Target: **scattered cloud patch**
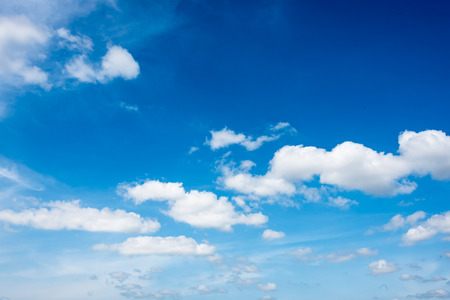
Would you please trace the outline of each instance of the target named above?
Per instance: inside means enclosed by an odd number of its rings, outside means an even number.
[[[275,231],[268,229],[267,229],[263,232],[262,237],[262,238],[269,241],[282,238],[285,237],[285,233],[280,231]]]
[[[139,107],[140,106],[136,105],[129,104],[125,102],[120,102],[119,105],[119,107],[125,110],[130,111],[138,112],[139,111]]]
[[[28,209],[18,212],[10,210],[0,210],[0,221],[6,222],[14,225],[25,226],[30,226],[37,229],[52,230],[81,230],[95,232],[114,232],[137,233],[150,233],[155,232],[160,229],[160,224],[156,221],[145,218],[143,218],[138,214],[121,210],[112,210],[108,208],[104,208],[100,210],[93,208],[85,208],[80,206],[80,201],[77,200],[69,202],[64,202],[60,201],[44,203],[40,209]]]
[[[204,295],[215,293],[226,293],[228,292],[224,289],[220,289],[218,288],[212,289],[204,285],[200,285],[195,289],[197,290],[199,294]]]
[[[258,289],[260,289],[262,291],[268,292],[275,291],[276,289],[276,284],[274,283],[269,283],[265,284],[258,284]]]
[[[420,220],[426,217],[426,213],[422,211],[418,211],[410,215],[405,218],[399,214],[398,214],[391,218],[391,219],[388,223],[383,226],[383,230],[388,231],[393,231],[406,226],[407,225],[414,225]]]
[[[74,78],[81,82],[90,83],[106,83],[120,77],[126,80],[134,79],[139,75],[140,69],[138,64],[127,50],[119,46],[110,46],[106,54],[102,57],[101,66],[95,66],[89,62],[87,56],[84,54],[74,57],[69,63],[67,63],[65,68],[69,77]]]
[[[143,183],[120,184],[119,189],[125,198],[133,200],[137,205],[146,201],[167,201],[170,209],[165,213],[177,221],[184,222],[192,226],[202,228],[215,228],[225,231],[231,231],[233,225],[241,224],[259,226],[267,222],[268,218],[261,213],[244,214],[235,211],[235,208],[227,197],[218,197],[212,192],[193,190],[186,192],[181,183],[166,183],[158,181],[147,180]]]
[[[435,214],[419,225],[415,227],[411,228],[402,236],[402,240],[404,244],[409,246],[413,245],[418,242],[431,238],[440,233],[445,234],[450,234],[450,211],[439,214]]]
[[[386,274],[394,272],[398,270],[396,264],[388,262],[385,260],[381,259],[381,260],[376,261],[369,264],[370,271],[372,275],[375,275]]]
[[[207,244],[198,244],[194,239],[183,236],[173,237],[161,237],[140,236],[129,238],[122,243],[109,245],[103,244],[98,244],[93,247],[94,250],[103,251],[116,251],[123,255],[197,255],[204,256],[213,254],[215,251],[215,247]]]
[[[263,143],[273,141],[278,139],[282,135],[288,133],[295,133],[296,131],[289,123],[285,122],[279,122],[277,125],[269,127],[272,132],[276,132],[279,134],[273,134],[269,136],[265,135],[257,137],[256,139],[250,136],[247,136],[241,133],[235,133],[235,131],[231,130],[226,127],[219,131],[210,130],[211,139],[206,141],[205,144],[210,146],[212,150],[229,147],[231,145],[237,144],[242,146],[246,148],[246,150],[251,151],[255,150],[261,147]]]
[[[72,35],[70,31],[68,29],[64,28],[59,28],[56,32],[57,37],[61,38],[60,39],[59,44],[60,47],[69,49],[70,50],[77,50],[83,52],[91,51],[93,48],[93,43],[91,39],[87,36],[83,35]]]
[[[195,146],[191,147],[188,153],[189,154],[191,154],[199,150],[199,148],[197,147],[193,147]]]
[[[357,249],[356,252],[359,256],[367,257],[370,256],[378,255],[379,251],[375,249],[376,250],[373,250],[369,248],[359,248],[361,249]]]
[[[421,299],[450,299],[450,292],[444,289],[434,289],[436,290],[431,290],[425,293],[418,293],[415,295],[411,295],[407,297],[413,297]]]
[[[328,200],[328,206],[337,207],[341,209],[346,210],[350,208],[352,206],[356,206],[360,204],[357,201],[348,199],[340,196],[337,197],[329,197]]]
[[[246,170],[230,172],[224,167],[223,187],[245,194],[253,194],[261,196],[284,195],[292,195],[295,190],[295,184],[310,181],[318,177],[320,184],[329,185],[350,191],[357,190],[370,195],[381,196],[392,196],[411,193],[416,189],[417,183],[407,180],[410,175],[422,176],[429,175],[436,180],[445,180],[450,178],[450,137],[441,131],[429,130],[417,133],[408,130],[399,135],[399,156],[389,153],[377,152],[360,144],[352,142],[343,142],[330,151],[316,147],[292,146],[285,146],[278,150],[271,161],[268,172],[264,175],[252,175]],[[239,180],[244,180],[248,184],[238,184]],[[267,187],[267,182],[277,183]]]
[[[46,45],[51,35],[45,27],[40,27],[33,23],[26,17],[22,15],[20,16],[0,17],[0,74],[4,83],[13,84],[19,84],[38,85],[45,89],[50,89],[52,85],[48,83],[48,73],[37,66],[34,63],[42,59],[43,49]]]
[[[118,271],[114,272],[108,273],[111,278],[120,282],[123,282],[131,276],[131,274],[122,271]]]

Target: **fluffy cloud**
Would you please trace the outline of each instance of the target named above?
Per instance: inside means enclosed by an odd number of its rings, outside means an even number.
[[[357,201],[344,198],[340,196],[336,197],[329,197],[328,200],[328,206],[338,207],[339,208],[344,210],[348,209],[352,206],[355,206],[359,204]]]
[[[276,284],[274,283],[268,283],[266,284],[258,284],[258,289],[261,289],[259,290],[267,292],[271,291],[275,291],[276,289]]]
[[[267,222],[268,218],[260,213],[244,214],[236,212],[234,207],[227,197],[218,197],[214,193],[203,191],[193,190],[186,192],[182,186],[182,183],[166,183],[148,180],[141,184],[136,183],[128,184],[121,184],[119,188],[125,198],[131,199],[137,204],[150,200],[155,201],[167,201],[169,205],[169,209],[166,213],[177,221],[188,223],[192,226],[202,228],[216,228],[225,231],[231,231],[233,225],[240,224],[259,226]]]
[[[436,214],[432,216],[424,222],[417,226],[410,229],[402,236],[402,240],[405,245],[412,245],[416,243],[424,240],[429,239],[439,233],[450,234],[450,210],[441,214]]]
[[[121,77],[126,80],[134,79],[139,75],[140,69],[138,64],[127,50],[119,46],[110,46],[105,56],[102,57],[101,66],[97,67],[91,64],[88,60],[86,55],[84,54],[74,57],[66,66],[66,71],[70,77],[75,78],[82,82],[97,83],[95,82],[106,83],[116,78]]]
[[[426,217],[426,213],[422,211],[418,211],[414,213],[405,218],[398,214],[391,218],[391,219],[388,223],[383,226],[383,230],[387,231],[396,230],[400,228],[404,227],[409,224],[410,225],[415,225],[419,220],[424,218]]]
[[[359,248],[361,249],[357,249],[356,252],[359,256],[367,257],[368,256],[378,255],[378,250],[373,250],[369,248]]]
[[[92,50],[93,46],[93,44],[92,40],[88,37],[84,35],[72,35],[68,29],[64,28],[61,28],[56,31],[56,35],[60,38],[59,45],[62,47],[67,48],[71,50],[78,50],[84,52]]]
[[[285,233],[280,231],[275,231],[268,229],[263,232],[262,237],[263,239],[271,241],[272,240],[279,239],[285,237]]]
[[[360,144],[352,142],[343,142],[330,151],[316,147],[292,146],[285,146],[277,151],[271,161],[268,172],[264,175],[252,175],[246,170],[230,172],[225,172],[222,181],[225,187],[245,194],[253,194],[257,196],[271,196],[277,194],[292,195],[294,184],[310,181],[317,177],[322,184],[331,185],[347,190],[358,190],[370,195],[383,196],[394,196],[400,194],[408,194],[415,190],[417,184],[408,180],[408,176],[415,175],[420,176],[431,175],[433,179],[444,180],[450,178],[450,137],[441,131],[429,130],[416,133],[408,130],[399,135],[399,156],[389,153],[377,152]],[[246,182],[246,185],[236,184],[240,179]],[[268,187],[266,182],[275,183]]]
[[[450,292],[444,289],[434,289],[436,290],[432,290],[425,293],[419,293],[409,297],[413,297],[421,299],[450,299]]]
[[[116,251],[123,255],[200,255],[202,256],[211,254],[215,252],[215,247],[207,244],[198,244],[194,239],[183,236],[173,237],[162,237],[140,236],[129,238],[122,243],[109,245],[103,244],[94,245],[94,250],[103,250]]]
[[[104,208],[100,210],[93,208],[86,208],[80,207],[80,200],[69,202],[63,202],[59,201],[46,203],[40,209],[28,209],[18,212],[10,210],[4,210],[0,211],[0,220],[14,225],[29,226],[39,229],[50,230],[60,230],[64,229],[73,230],[82,230],[94,232],[115,232],[138,233],[151,233],[159,230],[160,225],[157,221],[141,218],[137,213],[131,213],[121,210],[112,210],[108,208]]]
[[[204,285],[198,285],[196,289],[199,293],[199,294],[203,295],[215,293],[226,293],[228,292],[224,289],[222,289],[216,288],[217,289],[212,289]]]
[[[0,74],[4,82],[15,84],[19,82],[22,84],[34,84],[39,85],[48,90],[51,86],[48,82],[48,74],[33,63],[42,57],[42,49],[47,43],[50,37],[49,32],[44,27],[40,27],[32,23],[29,19],[24,16],[14,16],[10,17],[0,17]]]
[[[265,135],[258,137],[255,140],[252,136],[247,136],[241,133],[238,134],[231,130],[226,127],[219,131],[210,131],[211,135],[211,139],[206,141],[205,145],[206,144],[210,146],[213,151],[218,149],[227,147],[234,144],[238,144],[244,147],[249,151],[255,150],[261,147],[263,143],[273,141],[278,139],[282,135],[286,133],[294,133],[297,131],[286,122],[279,122],[276,126],[271,126],[270,130],[273,132],[278,132],[278,134],[273,134],[269,136]]]
[[[255,139],[249,136],[245,136],[243,133],[237,134],[232,130],[230,130],[225,127],[225,128],[219,131],[210,131],[212,138],[205,143],[210,146],[213,151],[218,149],[227,147],[233,144],[239,144],[245,147],[248,151],[252,151],[257,149],[262,146],[263,143],[275,140],[279,138],[279,135],[267,136],[261,136]]]
[[[376,261],[369,264],[369,269],[370,267],[371,274],[375,275],[391,273],[397,271],[397,267],[394,263],[390,263],[385,260],[381,259],[381,260]]]

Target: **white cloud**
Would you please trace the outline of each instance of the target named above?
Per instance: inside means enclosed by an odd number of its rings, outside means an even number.
[[[393,196],[401,194],[408,194],[416,189],[417,184],[408,180],[411,175],[423,176],[430,174],[434,179],[443,180],[450,178],[450,137],[441,131],[429,130],[417,133],[405,130],[399,137],[399,156],[389,153],[377,152],[360,144],[352,142],[343,142],[330,151],[316,147],[292,146],[285,146],[278,150],[271,161],[268,172],[264,175],[251,175],[247,170],[228,172],[224,167],[224,175],[221,180],[226,188],[245,194],[253,194],[261,196],[286,195],[292,195],[294,184],[310,181],[317,177],[322,184],[331,185],[347,190],[358,190],[370,195],[383,196]],[[247,184],[239,184],[239,179],[243,180]],[[269,187],[266,182],[272,183]]]
[[[268,229],[267,229],[263,232],[262,237],[263,239],[271,241],[272,240],[279,239],[285,237],[285,233],[280,231],[275,231]]]
[[[406,274],[402,274],[400,277],[400,280],[405,281],[412,281],[419,280],[419,281],[423,280],[423,278],[419,276],[415,275]]]
[[[290,125],[290,123],[286,122],[279,122],[279,123],[275,125],[270,127],[270,130],[273,131],[278,131],[283,130],[288,131],[293,133],[297,132],[295,128]]]
[[[413,297],[421,299],[437,299],[435,298],[442,299],[450,299],[450,292],[444,289],[434,289],[436,290],[431,290],[425,293],[416,293],[418,294],[411,296],[407,296],[409,297]]]
[[[46,45],[50,35],[47,30],[34,24],[26,17],[22,15],[20,16],[0,17],[0,75],[4,82],[15,85],[28,84],[39,85],[43,88],[48,89],[52,86],[48,82],[48,74],[40,68],[32,63],[36,61],[42,56],[42,48]]]
[[[339,255],[335,253],[332,253],[326,256],[327,261],[334,263],[335,263],[345,262],[353,259],[357,256],[356,255],[352,253],[348,254],[343,254]]]
[[[109,276],[113,279],[120,281],[118,282],[123,282],[131,276],[131,274],[121,271],[115,271],[117,272],[113,272],[109,273]]]
[[[369,269],[370,267],[371,274],[375,275],[391,273],[397,271],[397,266],[393,263],[388,262],[385,260],[381,259],[381,260],[376,261],[369,264]]]
[[[337,207],[343,209],[348,209],[352,206],[355,206],[359,204],[357,201],[344,198],[340,196],[339,196],[335,198],[333,197],[329,197],[328,200],[329,200],[328,203],[329,206]]]
[[[424,222],[417,226],[408,230],[402,237],[402,241],[403,241],[405,245],[412,245],[416,243],[424,240],[429,239],[439,233],[450,234],[450,210],[441,214],[436,214],[432,216]]]
[[[275,140],[279,138],[279,135],[265,136],[260,136],[254,140],[251,136],[246,136],[242,133],[236,134],[233,130],[226,129],[226,127],[219,131],[210,130],[212,136],[211,139],[206,141],[206,144],[210,145],[211,149],[214,150],[227,147],[234,144],[239,144],[245,147],[248,151],[252,151],[257,149],[262,146],[263,143]]]
[[[268,283],[266,284],[258,284],[258,289],[261,289],[259,290],[267,292],[274,291],[276,290],[276,284],[274,283]]]
[[[399,214],[398,214],[391,218],[391,219],[388,223],[383,226],[383,230],[388,231],[396,230],[405,226],[409,224],[410,225],[415,225],[419,220],[424,218],[426,217],[426,213],[422,211],[418,211],[404,218]]]
[[[311,248],[307,247],[309,248],[300,248],[292,251],[291,254],[292,255],[301,260],[309,260],[309,255],[313,252]]]
[[[204,285],[198,285],[196,289],[199,293],[199,294],[203,295],[215,293],[226,293],[228,292],[224,289],[212,289]]]
[[[94,245],[93,249],[101,251],[102,250],[117,251],[123,255],[199,255],[201,256],[214,254],[216,248],[207,244],[198,244],[194,239],[183,236],[173,237],[161,237],[140,236],[129,238],[122,243],[109,245],[103,244]]]
[[[56,35],[60,38],[59,44],[62,48],[63,47],[67,48],[71,50],[78,50],[84,52],[92,50],[93,46],[93,44],[92,40],[88,37],[84,35],[72,35],[68,29],[64,28],[60,28],[56,31]]]
[[[189,151],[188,154],[191,154],[199,150],[199,148],[197,147],[192,146]]]
[[[128,104],[128,103],[122,101],[122,102],[119,103],[119,106],[123,109],[128,111],[132,111],[137,112],[139,111],[139,106],[137,105]]]
[[[359,255],[365,257],[369,256],[378,255],[378,250],[373,250],[369,248],[359,248],[361,249],[357,249],[356,252]]]
[[[66,71],[70,77],[75,78],[82,82],[94,83],[98,82],[102,83],[106,83],[116,78],[121,77],[126,80],[134,79],[140,74],[140,69],[138,64],[127,50],[119,46],[110,46],[106,54],[102,57],[101,66],[97,67],[88,61],[87,56],[83,54],[75,57],[66,65]]]
[[[50,230],[61,230],[65,229],[72,230],[82,230],[94,232],[115,232],[138,233],[150,233],[159,230],[160,224],[156,221],[145,218],[141,218],[138,214],[121,210],[111,210],[107,207],[100,210],[93,208],[86,208],[80,207],[80,200],[69,202],[63,202],[59,201],[46,203],[40,209],[29,209],[18,212],[10,210],[4,210],[0,211],[0,221],[6,222],[14,225],[29,226],[39,229]]]
[[[188,223],[192,226],[202,228],[215,228],[226,231],[231,231],[233,225],[241,224],[258,226],[267,222],[268,218],[261,213],[245,214],[236,212],[234,207],[227,197],[217,197],[217,195],[211,192],[193,190],[186,192],[182,186],[182,183],[165,183],[158,181],[148,180],[141,184],[136,183],[119,185],[119,189],[123,191],[124,198],[132,199],[137,204],[150,200],[155,201],[167,201],[169,205],[169,209],[166,213],[177,221]]]

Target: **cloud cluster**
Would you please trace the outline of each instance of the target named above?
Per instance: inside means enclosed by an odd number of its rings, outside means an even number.
[[[410,297],[414,297],[420,299],[450,299],[450,292],[444,289],[434,289],[436,290],[431,290],[427,292],[423,293],[417,293],[416,295],[408,296]]]
[[[348,261],[358,257],[358,256],[363,257],[373,256],[378,254],[378,250],[373,250],[369,248],[359,248],[352,252],[348,253],[339,253],[319,254],[315,255],[314,252],[315,252],[312,248],[306,247],[308,248],[301,248],[293,250],[290,254],[297,258],[300,261],[304,262],[308,262],[324,260],[331,263],[340,263]]]
[[[270,130],[273,132],[277,132],[277,134],[274,133],[269,136],[267,135],[260,136],[255,139],[251,136],[247,136],[241,133],[236,133],[226,127],[219,131],[210,130],[211,139],[206,141],[206,144],[209,145],[212,150],[216,150],[221,148],[225,148],[231,145],[236,144],[240,145],[246,148],[246,150],[251,151],[255,150],[261,147],[263,143],[272,141],[276,140],[283,134],[290,132],[297,132],[289,123],[285,122],[279,122],[276,126],[271,126]]]
[[[397,265],[393,263],[388,262],[385,260],[381,259],[381,260],[376,261],[369,264],[370,271],[372,275],[375,275],[386,274],[394,272],[398,270]]]
[[[119,46],[111,46],[102,58],[100,66],[97,67],[88,61],[87,57],[85,54],[74,57],[66,66],[66,70],[69,76],[77,79],[81,82],[94,83],[98,82],[101,83],[106,83],[116,78],[121,77],[126,80],[134,79],[140,74],[140,69],[138,64],[127,50]]]
[[[225,231],[231,231],[233,225],[241,224],[258,226],[267,222],[268,218],[260,213],[245,214],[237,212],[232,204],[227,197],[217,197],[217,195],[211,192],[193,190],[186,192],[181,183],[164,182],[148,180],[141,184],[138,183],[124,184],[119,185],[119,190],[125,198],[132,199],[137,205],[146,201],[163,201],[168,203],[170,209],[165,213],[174,219],[174,220],[187,223],[194,227],[205,228],[216,228]]]
[[[71,230],[82,230],[94,232],[114,232],[137,233],[150,233],[155,232],[160,229],[160,224],[156,221],[144,218],[137,214],[118,209],[112,210],[108,208],[104,208],[100,210],[93,208],[86,208],[80,207],[80,200],[68,202],[59,201],[46,203],[40,209],[28,209],[18,212],[10,210],[0,210],[0,221],[6,222],[14,225],[29,226],[39,229],[50,230],[60,230],[64,229]]]
[[[410,193],[416,189],[417,184],[407,178],[412,175],[421,176],[429,175],[436,180],[445,180],[450,179],[450,137],[441,131],[428,130],[419,132],[406,131],[400,134],[398,155],[376,151],[354,142],[345,142],[338,145],[330,151],[316,147],[292,146],[285,146],[278,150],[271,161],[268,172],[264,175],[251,175],[248,170],[223,168],[223,177],[221,181],[225,187],[240,193],[261,197],[280,195],[291,195],[298,191],[297,185],[318,178],[321,184],[333,186],[349,191],[357,190],[370,195],[381,196],[392,196]]]
[[[216,248],[207,244],[198,244],[194,239],[183,236],[171,237],[161,237],[139,236],[137,237],[132,237],[121,243],[108,245],[104,244],[98,244],[93,247],[94,250],[103,251],[116,251],[123,255],[201,255],[201,256],[214,254]]]
[[[275,231],[268,229],[267,229],[263,232],[262,237],[262,238],[269,241],[282,238],[285,237],[285,233],[280,231]]]
[[[3,81],[12,84],[34,84],[39,85],[48,90],[51,86],[48,82],[48,73],[43,70],[33,63],[42,59],[43,50],[51,36],[48,30],[44,27],[39,27],[24,16],[20,16],[0,17],[0,75]]]
[[[402,236],[402,240],[405,245],[412,245],[416,243],[424,240],[429,239],[440,233],[445,234],[450,234],[450,211],[448,211],[440,214],[436,214],[432,216],[418,226],[411,228]]]

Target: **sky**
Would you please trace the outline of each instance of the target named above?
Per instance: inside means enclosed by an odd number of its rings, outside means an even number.
[[[0,0],[0,300],[150,299],[363,300],[450,299],[450,78],[450,4],[446,1],[317,1],[159,0],[137,1],[109,0]]]

